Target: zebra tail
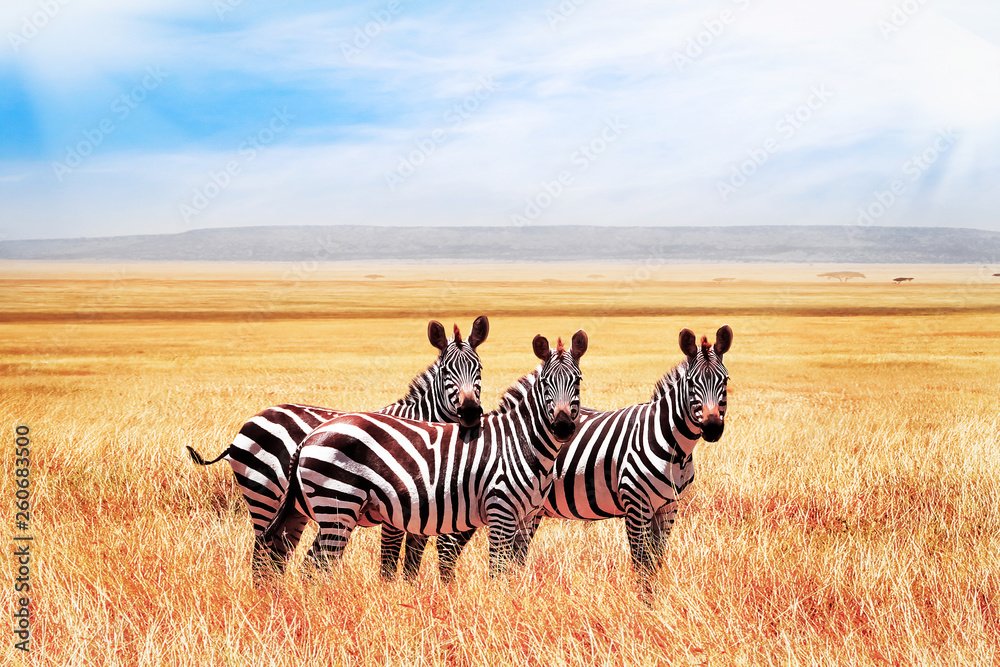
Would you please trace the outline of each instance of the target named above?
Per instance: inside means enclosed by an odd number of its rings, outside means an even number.
[[[190,457],[194,463],[200,466],[206,466],[211,465],[221,460],[227,456],[229,452],[229,446],[216,458],[210,461],[206,461],[197,451],[190,446],[186,446],[186,448]]]
[[[305,440],[299,445],[290,461],[288,468],[288,485],[284,496],[272,520],[263,533],[264,544],[273,545],[281,532],[287,519],[295,507],[296,501],[300,500],[305,508],[305,501],[296,472],[301,453]]]

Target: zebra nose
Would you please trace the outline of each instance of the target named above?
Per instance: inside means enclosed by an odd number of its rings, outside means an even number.
[[[724,421],[717,410],[715,414],[703,418],[702,427],[702,437],[708,442],[717,442],[722,436],[724,429]]]
[[[576,424],[568,418],[564,420],[557,420],[553,426],[553,433],[560,442],[565,442],[571,438],[575,432]]]
[[[556,408],[554,414],[552,432],[560,442],[565,442],[571,438],[574,434],[576,429],[576,424],[575,420],[572,416],[569,406],[561,406]]]
[[[484,414],[481,405],[474,398],[466,396],[461,402],[458,411],[459,420],[462,426],[471,427],[477,425]]]

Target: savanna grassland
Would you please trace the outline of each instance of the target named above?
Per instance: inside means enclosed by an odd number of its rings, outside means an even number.
[[[7,436],[0,489],[5,553],[13,542],[14,425],[32,428],[32,664],[45,665],[929,665],[1000,665],[1000,431],[996,408],[1000,370],[1000,279],[979,267],[847,267],[868,277],[843,284],[815,277],[833,266],[419,266],[133,265],[124,267],[8,263],[0,267],[0,416]],[[336,572],[309,580],[296,571],[256,588],[250,570],[251,525],[228,465],[195,468],[185,454],[185,444],[215,457],[254,412],[291,400],[354,410],[377,409],[401,397],[409,380],[435,359],[425,334],[428,318],[467,328],[478,314],[490,315],[491,333],[483,347],[483,405],[490,410],[508,384],[534,367],[530,340],[538,332],[552,339],[586,328],[591,347],[582,361],[584,405],[605,409],[648,400],[655,381],[681,359],[676,336],[683,326],[710,336],[725,322],[736,332],[726,363],[731,376],[726,430],[721,442],[697,446],[697,478],[683,502],[651,609],[638,600],[622,522],[543,522],[524,571],[494,582],[486,576],[486,539],[481,530],[461,559],[455,585],[441,587],[430,548],[417,584],[381,583],[377,575],[378,529],[358,530]],[[4,565],[4,618],[11,619],[15,562],[8,555]],[[3,660],[24,660],[7,633]],[[913,284],[893,285],[896,276],[915,276]]]

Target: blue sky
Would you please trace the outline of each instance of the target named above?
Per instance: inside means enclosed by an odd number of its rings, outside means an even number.
[[[467,7],[397,0],[344,5],[315,2],[260,3],[253,0],[5,0],[0,21],[0,238],[15,239],[177,232],[206,227],[283,224],[485,225],[607,224],[626,225],[830,224],[956,226],[1000,230],[1000,2],[967,0],[845,0],[835,3],[770,0],[614,2],[604,0],[480,3]]]

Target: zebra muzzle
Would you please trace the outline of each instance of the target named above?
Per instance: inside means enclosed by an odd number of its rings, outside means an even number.
[[[724,421],[722,416],[717,412],[703,417],[702,424],[702,437],[708,442],[716,442],[722,437],[724,429]]]
[[[570,416],[568,411],[558,411],[553,419],[552,432],[558,441],[562,442],[566,442],[574,435],[576,428],[576,423]]]
[[[464,396],[457,411],[460,424],[465,427],[472,427],[478,425],[483,415],[483,410],[480,404],[471,396]]]

